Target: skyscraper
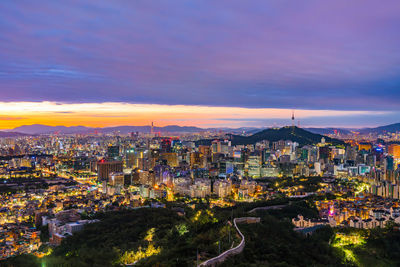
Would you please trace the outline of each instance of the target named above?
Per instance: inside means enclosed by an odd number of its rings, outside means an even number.
[[[102,160],[98,162],[98,181],[108,181],[109,179],[110,173],[115,172],[122,172],[123,170],[123,165],[122,161],[108,161]]]

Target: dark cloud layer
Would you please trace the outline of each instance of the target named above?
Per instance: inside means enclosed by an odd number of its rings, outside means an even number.
[[[86,0],[54,1],[50,0],[30,1],[0,1],[0,96],[3,101],[32,101],[91,102],[117,101],[141,103],[290,108],[354,110],[400,110],[400,2],[396,0],[381,2],[365,0],[305,1],[211,1],[149,0],[127,1]]]

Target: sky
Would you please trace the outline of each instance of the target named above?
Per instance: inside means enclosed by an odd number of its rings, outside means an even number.
[[[290,124],[292,110],[302,126],[360,127],[381,125],[400,122],[400,2],[396,0],[377,1],[363,0],[332,0],[266,1],[220,0],[216,1],[194,0],[139,0],[131,1],[85,0],[55,1],[51,0],[23,1],[2,0],[0,4],[0,129],[8,129],[27,124],[106,126],[129,125],[148,125],[153,121],[160,126],[175,124],[205,127],[264,127]]]

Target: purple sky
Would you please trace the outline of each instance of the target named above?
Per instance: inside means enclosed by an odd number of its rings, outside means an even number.
[[[372,116],[371,115],[310,120],[310,124],[326,124],[340,122],[372,125],[399,122],[400,100],[400,0],[375,1],[359,0],[305,1],[264,0],[260,1],[150,0],[120,1],[101,0],[57,1],[52,0],[26,1],[0,1],[0,101],[52,101],[72,103],[100,102],[120,102],[154,104],[174,104],[266,108],[392,111],[386,115]]]

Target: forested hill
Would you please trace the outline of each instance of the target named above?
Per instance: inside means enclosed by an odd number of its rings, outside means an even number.
[[[340,140],[331,138],[318,134],[312,133],[303,129],[296,127],[292,127],[288,126],[277,129],[272,128],[261,131],[250,136],[246,136],[232,135],[231,137],[232,145],[239,145],[254,144],[261,141],[266,140],[271,142],[275,142],[281,140],[290,140],[298,143],[301,145],[316,144],[320,142],[322,138],[325,138],[326,142],[336,145],[343,144],[344,142]]]

